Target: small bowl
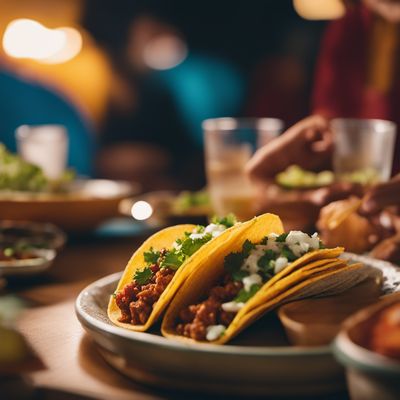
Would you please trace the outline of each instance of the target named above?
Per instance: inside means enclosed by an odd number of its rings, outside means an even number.
[[[334,354],[338,361],[346,367],[347,380],[350,394],[352,400],[395,400],[399,399],[400,389],[400,362],[396,360],[371,351],[366,347],[367,339],[372,327],[381,311],[387,307],[397,302],[400,302],[400,293],[395,293],[385,297],[378,303],[364,309],[358,312],[346,320],[341,331],[337,336],[333,346]]]
[[[0,245],[8,245],[12,246],[17,243],[24,242],[34,247],[54,249],[58,251],[62,249],[66,242],[67,238],[64,232],[53,224],[27,221],[3,220],[0,223]]]
[[[0,261],[0,276],[8,277],[13,276],[28,276],[38,274],[43,272],[49,268],[53,262],[57,252],[53,249],[33,249],[29,251],[37,257],[35,258],[24,259],[18,260],[4,261]]]

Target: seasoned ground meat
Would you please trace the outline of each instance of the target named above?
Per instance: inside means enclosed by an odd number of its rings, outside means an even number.
[[[223,277],[221,284],[212,288],[207,299],[200,303],[195,305],[190,305],[180,311],[178,324],[176,329],[178,334],[200,341],[206,339],[207,331],[208,326],[220,324],[227,326],[231,323],[236,314],[232,312],[227,312],[221,309],[222,303],[228,302],[233,300],[243,286],[242,282],[233,281],[229,273]]]
[[[168,268],[159,268],[158,264],[154,264],[149,268],[152,270],[153,274],[148,284],[140,285],[134,281],[126,285],[120,292],[116,293],[115,297],[116,305],[120,308],[121,312],[120,322],[129,323],[136,325],[140,325],[145,324],[153,308],[154,303],[156,303],[165,289],[172,279],[175,273],[175,271]]]

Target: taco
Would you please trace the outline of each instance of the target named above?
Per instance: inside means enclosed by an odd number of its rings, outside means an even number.
[[[245,223],[237,223],[232,215],[224,218],[215,219],[208,226],[178,225],[164,229],[148,238],[133,255],[127,265],[114,294],[111,296],[108,307],[108,316],[114,324],[134,331],[145,331],[158,319],[170,302],[176,292],[186,279],[197,267],[197,260],[209,259],[218,248],[229,248],[236,237],[241,237],[241,233],[255,222],[249,221]],[[271,218],[274,229],[283,230],[279,218]]]
[[[343,248],[325,249],[316,233],[310,236],[303,232],[295,231],[284,233],[268,229],[270,215],[263,215],[255,219],[255,223],[239,236],[231,248],[217,250],[212,260],[198,260],[196,269],[181,287],[166,312],[162,325],[163,336],[193,341],[201,341],[219,344],[225,343],[266,312],[287,301],[312,296],[336,293],[349,288],[365,278],[361,264],[350,265],[337,257],[343,252]],[[341,285],[341,276],[347,276]]]

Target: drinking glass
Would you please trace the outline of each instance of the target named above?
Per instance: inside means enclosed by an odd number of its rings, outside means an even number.
[[[245,166],[256,150],[277,136],[283,130],[283,121],[272,118],[248,119],[218,118],[203,121],[203,127],[205,139],[205,154],[207,182],[213,208],[216,214],[221,216],[233,212],[239,220],[247,220],[255,215],[255,189],[245,173]]]
[[[23,159],[42,168],[45,175],[51,179],[58,179],[63,173],[66,167],[68,150],[68,138],[66,128],[61,125],[39,125],[35,126],[23,125],[16,129],[16,139],[18,152]]]
[[[331,127],[334,137],[335,145],[333,161],[335,174],[339,180],[347,180],[367,184],[371,184],[381,181],[386,181],[390,178],[392,167],[394,153],[396,133],[396,124],[390,121],[374,119],[354,119],[338,118],[331,121]]]

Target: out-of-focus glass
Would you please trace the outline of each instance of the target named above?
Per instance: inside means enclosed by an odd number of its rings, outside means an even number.
[[[205,120],[202,125],[205,137],[205,154],[207,182],[213,208],[216,214],[223,215],[234,213],[239,220],[247,220],[255,215],[255,189],[245,172],[245,166],[256,150],[280,134],[283,128],[283,121],[272,118],[248,119],[218,118]]]
[[[50,179],[56,179],[60,178],[66,168],[68,149],[68,136],[65,127],[61,125],[44,125],[34,126],[24,125],[17,128],[16,133],[17,147],[19,155],[25,160],[42,168],[45,175]]]
[[[392,167],[394,153],[396,133],[396,124],[390,121],[374,119],[353,119],[340,118],[332,120],[331,125],[335,143],[335,147],[333,160],[334,164],[334,171],[338,180],[356,182],[368,185],[382,181],[386,181],[390,178]]]

